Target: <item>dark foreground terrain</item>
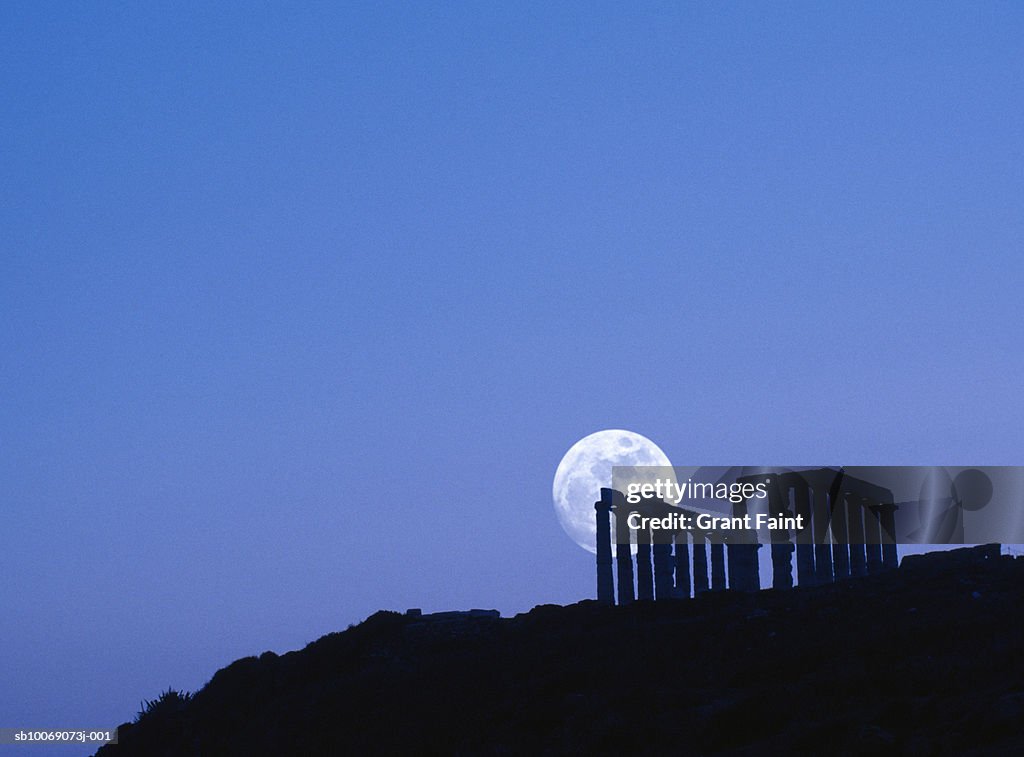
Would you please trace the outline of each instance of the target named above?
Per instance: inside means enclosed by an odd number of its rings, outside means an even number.
[[[134,723],[121,726],[120,743],[99,750],[100,757],[135,755],[334,755],[367,753],[518,754],[602,753],[745,754],[807,753],[1024,754],[1024,562],[985,548],[907,558],[897,572],[824,587],[747,595],[721,592],[686,601],[605,608],[590,601],[567,607],[543,606],[511,619],[480,617],[431,620],[380,611],[357,627],[323,637],[300,651],[241,659],[221,670],[191,699],[168,695]]]

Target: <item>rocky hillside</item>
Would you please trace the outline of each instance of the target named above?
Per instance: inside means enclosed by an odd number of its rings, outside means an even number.
[[[508,620],[482,614],[415,617],[381,611],[348,631],[327,635],[300,651],[241,659],[221,670],[193,698],[166,694],[134,723],[121,726],[119,743],[99,750],[100,757],[139,755],[290,755],[382,753],[531,754],[654,752],[758,755],[793,750],[819,753],[1024,754],[1024,561],[998,555],[998,549],[977,548],[907,558],[897,572],[829,586],[780,592],[707,594],[695,600],[605,608],[589,601],[566,607],[545,606]]]

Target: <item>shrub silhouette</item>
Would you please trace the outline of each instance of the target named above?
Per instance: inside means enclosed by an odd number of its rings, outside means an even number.
[[[168,686],[168,690],[163,692],[155,699],[142,701],[140,710],[136,716],[135,722],[140,723],[146,718],[157,718],[173,716],[184,711],[186,705],[193,698],[193,694],[187,691],[178,691]]]

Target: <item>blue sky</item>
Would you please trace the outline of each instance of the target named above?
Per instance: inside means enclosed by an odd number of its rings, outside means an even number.
[[[652,438],[677,465],[1019,464],[1024,414],[1020,400],[1024,197],[1024,14],[1018,4],[642,4],[469,3],[417,8],[363,4],[5,4],[0,11],[0,450],[0,670],[0,725],[104,725],[119,722],[168,685],[196,689],[220,666],[246,654],[292,649],[381,609],[499,607],[505,614],[591,595],[592,559],[562,533],[551,506],[550,481],[562,454],[580,437],[603,428],[627,428]]]

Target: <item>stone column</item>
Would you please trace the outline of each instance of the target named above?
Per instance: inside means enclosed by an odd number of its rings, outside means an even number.
[[[813,483],[812,517],[812,524],[814,544],[816,582],[821,585],[833,582],[833,548],[830,542],[829,530],[830,518],[828,499],[828,490],[822,476]]]
[[[794,549],[788,530],[774,529],[770,531],[771,541],[771,553],[773,569],[773,588],[780,589],[788,589],[793,587],[792,556]],[[777,480],[768,484],[767,489],[769,497],[769,512],[772,517],[785,517],[791,515],[786,503],[782,498],[782,489]]]
[[[674,592],[672,546],[672,532],[664,529],[652,530],[654,570],[655,600],[666,600],[671,598]]]
[[[654,588],[652,566],[651,534],[648,528],[636,529],[637,549],[636,561],[637,567],[637,600],[654,600]]]
[[[709,582],[706,543],[707,533],[696,529],[691,532],[693,537],[693,574],[694,596],[707,592],[709,588]]]
[[[710,545],[711,571],[711,591],[723,591],[727,588],[726,583],[725,550],[719,534],[713,533]]]
[[[899,507],[891,503],[886,503],[879,506],[882,548],[882,563],[884,569],[894,569],[898,567],[898,558],[896,542],[896,531],[895,512]]]
[[[810,492],[806,481],[797,474],[789,474],[783,478],[783,499],[788,502],[788,490],[792,486],[796,514],[802,517],[803,528],[796,531],[797,583],[802,586],[814,586],[817,582],[814,547],[812,536],[812,515],[810,501]]]
[[[847,507],[848,537],[849,541],[850,569],[851,576],[862,576],[867,574],[863,515],[862,496],[852,492],[846,492],[845,499]]]
[[[868,574],[875,574],[882,571],[882,559],[880,509],[878,505],[869,498],[865,501],[863,512],[865,529],[866,561]]]
[[[690,598],[691,594],[690,553],[688,541],[688,531],[681,530],[674,533],[675,551],[674,557],[675,569],[675,576],[674,597],[685,599]]]
[[[634,576],[631,550],[630,545],[630,532],[627,521],[630,511],[625,504],[616,504],[614,509],[616,516],[616,558],[618,597],[618,605],[628,604],[634,601]]]
[[[601,499],[595,503],[596,521],[596,539],[597,598],[599,602],[606,604],[614,604],[614,588],[612,564],[611,529],[610,519],[615,491],[609,488],[601,488]]]
[[[671,543],[660,543],[656,537],[653,547],[655,594],[655,600],[664,600],[672,598],[674,586],[673,581],[673,566],[672,547]]]
[[[836,492],[834,497],[830,496],[831,525],[833,538],[833,547],[832,554],[835,580],[840,581],[850,576],[850,555],[848,535],[847,507],[842,492]]]
[[[756,591],[760,588],[757,552],[760,546],[757,542],[756,530],[751,529],[734,532],[730,532],[727,545],[728,563],[728,574],[729,588],[736,591]],[[748,506],[746,500],[733,504],[733,517],[744,518],[748,513]]]

